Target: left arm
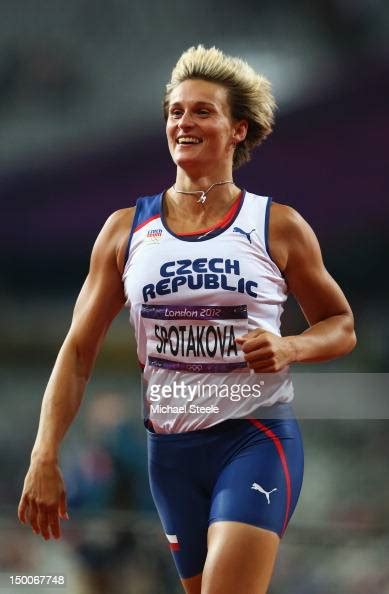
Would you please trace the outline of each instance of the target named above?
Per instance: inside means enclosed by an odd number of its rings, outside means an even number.
[[[278,371],[292,362],[309,362],[329,360],[346,354],[352,350],[356,343],[353,314],[345,296],[339,286],[325,268],[317,238],[308,223],[292,208],[278,204],[273,204],[270,219],[270,249],[273,259],[285,276],[290,291],[296,298],[310,327],[299,335],[282,337],[260,329],[253,330],[237,341],[241,344],[249,367],[259,372],[271,372]]]

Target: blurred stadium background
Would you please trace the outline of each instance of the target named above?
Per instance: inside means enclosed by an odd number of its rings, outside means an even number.
[[[235,177],[242,186],[296,207],[317,231],[328,269],[340,283],[354,308],[359,342],[351,357],[322,365],[320,371],[383,373],[388,372],[388,281],[386,257],[389,241],[388,161],[389,113],[389,4],[383,0],[248,0],[238,5],[230,0],[199,0],[194,3],[111,0],[26,1],[0,0],[0,66],[1,326],[0,568],[3,591],[7,591],[7,575],[65,573],[71,594],[118,592],[125,594],[171,594],[181,591],[148,489],[144,432],[140,412],[140,388],[127,312],[122,312],[112,326],[77,418],[64,441],[61,462],[67,485],[71,521],[65,524],[63,540],[44,542],[18,523],[16,511],[38,422],[41,398],[53,363],[70,321],[73,304],[87,271],[90,251],[98,231],[111,211],[133,204],[137,195],[153,193],[173,183],[174,171],[165,142],[161,105],[163,87],[178,56],[190,45],[215,45],[228,53],[241,56],[272,81],[279,108],[275,132]],[[389,594],[388,544],[388,422],[385,418],[338,420],[302,420],[306,452],[306,477],[300,502],[283,544],[270,594]],[[304,326],[296,304],[290,303],[284,317],[284,332],[300,331]]]

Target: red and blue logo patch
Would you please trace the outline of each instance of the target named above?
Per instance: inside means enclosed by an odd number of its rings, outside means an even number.
[[[162,235],[162,228],[158,228],[154,229],[150,229],[147,233],[147,238],[150,239],[159,239]]]

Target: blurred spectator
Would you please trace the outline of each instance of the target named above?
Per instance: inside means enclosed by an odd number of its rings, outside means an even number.
[[[16,41],[11,43],[1,52],[0,73],[0,115],[2,111],[6,114],[6,109],[12,111],[19,107],[35,111],[51,109],[55,112],[66,110],[79,100],[82,87],[82,78],[79,63],[54,40],[47,40],[43,42],[36,41],[21,45]]]
[[[64,474],[70,512],[80,510],[90,519],[71,535],[72,544],[84,567],[86,582],[90,591],[96,594],[112,591],[113,581],[124,563],[129,563],[135,547],[135,537],[132,528],[126,519],[122,523],[118,522],[112,512],[122,509],[129,513],[137,509],[137,484],[144,483],[143,470],[140,461],[143,453],[139,442],[134,436],[125,398],[116,393],[103,393],[91,397],[87,405],[84,440],[77,455],[73,452],[72,458],[68,457],[64,465]]]

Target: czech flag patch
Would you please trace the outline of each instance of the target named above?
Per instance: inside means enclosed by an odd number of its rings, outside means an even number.
[[[172,535],[166,534],[166,536],[168,540],[170,548],[173,551],[178,551],[180,550],[180,546],[176,535]]]

